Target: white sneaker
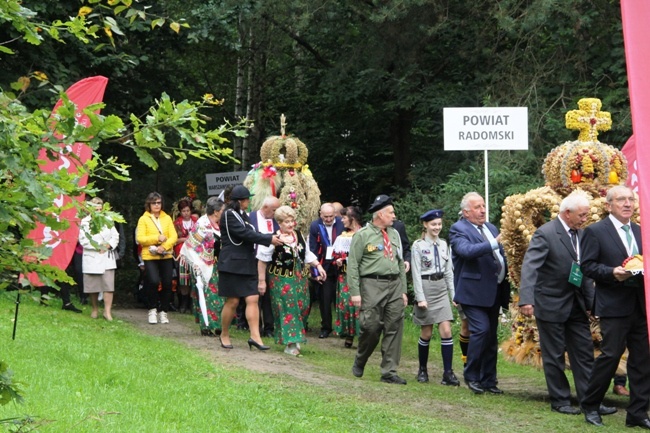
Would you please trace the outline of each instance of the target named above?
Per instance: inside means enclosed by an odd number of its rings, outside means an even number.
[[[158,323],[157,316],[157,310],[155,309],[150,309],[148,312],[148,323],[151,324],[156,324]]]
[[[168,324],[169,322],[167,315],[167,313],[163,311],[162,310],[159,314],[159,323],[164,324]]]

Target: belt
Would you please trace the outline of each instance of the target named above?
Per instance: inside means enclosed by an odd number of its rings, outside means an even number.
[[[424,280],[437,281],[443,278],[444,276],[444,274],[431,274],[427,275],[421,275],[421,279]]]
[[[391,281],[395,280],[399,278],[399,274],[377,275],[379,274],[367,274],[369,275],[364,275],[360,277],[363,278],[379,280],[382,280]]]

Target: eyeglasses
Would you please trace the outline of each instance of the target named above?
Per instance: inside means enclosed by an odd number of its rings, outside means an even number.
[[[157,202],[153,202],[150,204],[155,205],[160,205],[163,203],[160,201],[155,201]]]

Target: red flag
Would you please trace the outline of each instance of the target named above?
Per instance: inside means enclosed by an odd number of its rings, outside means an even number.
[[[43,262],[64,270],[66,269],[74,253],[79,231],[77,220],[76,210],[72,208],[62,212],[59,218],[71,221],[70,227],[62,232],[58,232],[40,223],[27,237],[38,243],[45,244],[52,249],[52,255]],[[78,123],[85,126],[89,126],[89,118],[81,112],[89,105],[102,102],[108,79],[102,76],[96,76],[81,80],[71,86],[66,92],[68,97],[76,106],[75,116]],[[52,161],[47,158],[44,148],[39,154],[39,159],[47,161],[41,168],[43,172],[49,173],[65,168],[71,173],[77,172],[77,164],[84,164],[92,155],[92,150],[86,145],[82,143],[76,143],[70,148],[64,149],[62,144],[62,149],[57,160]],[[60,208],[71,201],[70,197],[60,196],[53,201],[55,206]],[[42,285],[36,274],[29,274],[29,279],[31,283],[38,286]],[[53,109],[52,114],[53,116],[64,101],[58,100]],[[79,180],[79,186],[85,186],[87,182],[87,174]],[[68,154],[75,154],[80,159],[68,158]],[[76,199],[81,202],[85,198],[81,196]]]
[[[650,81],[647,76],[650,71],[650,44],[648,44],[647,29],[650,22],[650,1],[644,0],[621,0],[623,29],[631,109],[633,132],[636,151],[636,165],[638,181],[641,219],[650,214],[650,161],[650,122]],[[646,301],[646,311],[650,311],[650,265],[644,266]],[[642,233],[642,242],[644,251],[650,251],[650,230],[647,226]]]

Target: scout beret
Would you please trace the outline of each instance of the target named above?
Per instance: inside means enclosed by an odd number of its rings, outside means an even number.
[[[424,222],[427,222],[432,220],[441,218],[444,214],[443,210],[435,209],[434,210],[430,210],[420,216],[420,220]]]
[[[392,199],[391,197],[387,195],[381,194],[376,197],[374,201],[368,209],[368,212],[371,213],[381,210],[383,208],[392,204]]]

